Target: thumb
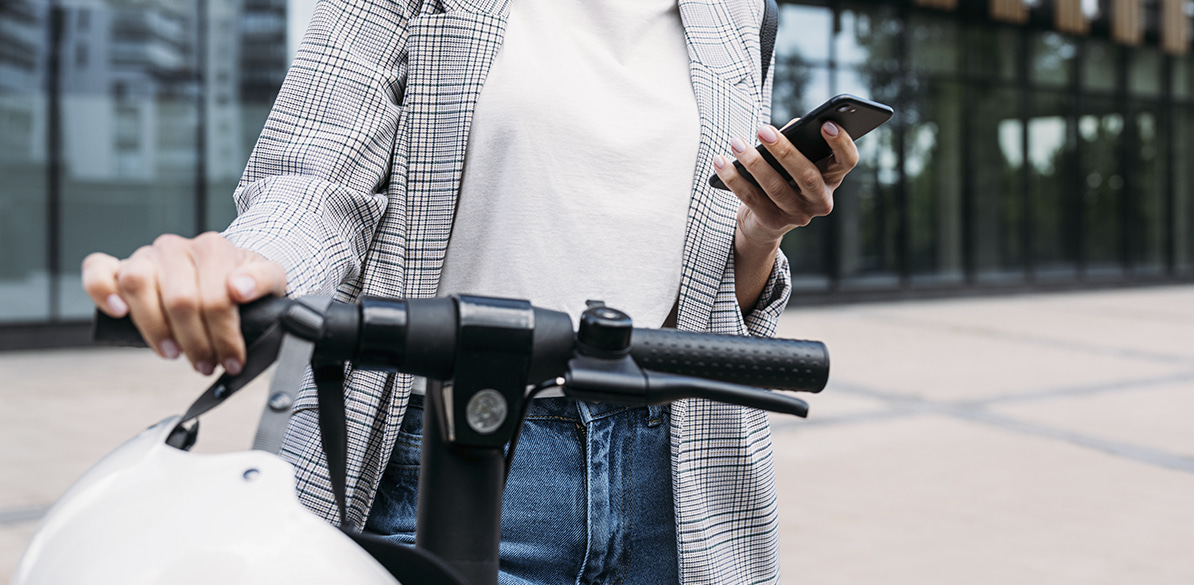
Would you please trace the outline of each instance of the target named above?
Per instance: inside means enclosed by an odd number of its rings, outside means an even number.
[[[285,296],[287,285],[287,279],[285,271],[280,265],[253,252],[241,249],[242,255],[241,261],[236,269],[229,273],[227,283],[230,297],[240,303],[246,303],[268,295]]]

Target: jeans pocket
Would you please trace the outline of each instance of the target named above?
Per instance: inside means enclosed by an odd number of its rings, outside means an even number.
[[[366,530],[376,534],[393,537],[400,542],[414,544],[421,450],[423,408],[420,400],[417,405],[413,400],[408,406],[389,461],[381,479],[366,525]]]
[[[387,467],[398,473],[412,473],[417,477],[421,456],[421,449],[423,425],[423,403],[420,396],[415,395],[409,402],[400,427],[390,459]]]

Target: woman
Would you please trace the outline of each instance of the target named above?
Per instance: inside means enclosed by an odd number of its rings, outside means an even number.
[[[639,325],[770,336],[789,295],[788,266],[778,247],[784,233],[830,211],[833,191],[858,160],[852,140],[830,123],[821,131],[836,153],[833,162],[819,170],[768,125],[770,80],[761,79],[758,34],[762,8],[758,0],[440,0],[324,0],[317,11],[235,195],[240,215],[222,235],[163,236],[123,261],[97,253],[84,263],[84,286],[99,308],[116,317],[129,313],[148,342],[166,359],[185,354],[199,372],[239,371],[245,355],[234,306],[267,294],[420,297],[464,292],[526,299],[577,316],[589,297],[629,312]],[[778,579],[775,496],[766,416],[758,411],[697,401],[680,401],[668,409],[616,409],[545,397],[533,406],[504,502],[501,581],[773,582]],[[411,453],[418,439],[418,385],[406,375],[352,372],[345,387],[349,416],[348,521],[408,541],[413,527]],[[337,515],[317,434],[313,391],[300,395],[282,453],[296,465],[300,499],[330,521]],[[751,149],[753,131],[798,182],[794,190]],[[722,153],[727,146],[764,188],[745,182]],[[713,171],[734,191],[732,195],[707,186]]]

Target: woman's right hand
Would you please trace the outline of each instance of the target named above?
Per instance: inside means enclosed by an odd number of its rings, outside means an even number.
[[[195,369],[205,375],[213,373],[218,363],[234,376],[242,370],[246,355],[237,306],[267,295],[284,295],[287,283],[285,269],[253,252],[238,248],[218,233],[209,232],[190,239],[172,235],[161,235],[152,245],[141,247],[124,261],[102,253],[91,253],[82,264],[82,279],[84,288],[99,310],[118,319],[128,314],[144,339],[162,358],[173,359],[185,354]]]

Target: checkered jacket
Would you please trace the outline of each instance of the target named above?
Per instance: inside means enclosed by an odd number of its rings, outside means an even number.
[[[290,295],[331,294],[344,301],[363,295],[415,298],[435,296],[450,233],[474,105],[502,39],[509,0],[321,0],[235,194],[239,215],[225,234],[237,245],[254,250],[286,268]],[[708,187],[714,154],[725,152],[731,136],[750,136],[769,112],[770,81],[760,79],[759,29],[763,10],[761,0],[678,0],[691,60],[691,77],[701,118],[701,137],[688,216],[678,313],[679,329],[771,336],[791,290],[787,262],[780,253],[756,309],[744,317],[736,303],[732,248],[738,201],[732,194]],[[778,580],[777,514],[770,433],[764,412],[688,399],[672,405],[672,460],[681,578],[685,584],[770,583]],[[405,410],[411,381],[407,375],[351,371],[346,386],[349,439],[347,491],[349,521],[358,527],[364,523]],[[281,454],[296,465],[298,492],[305,505],[329,520],[337,519],[325,459],[319,444],[313,387],[301,392]]]

